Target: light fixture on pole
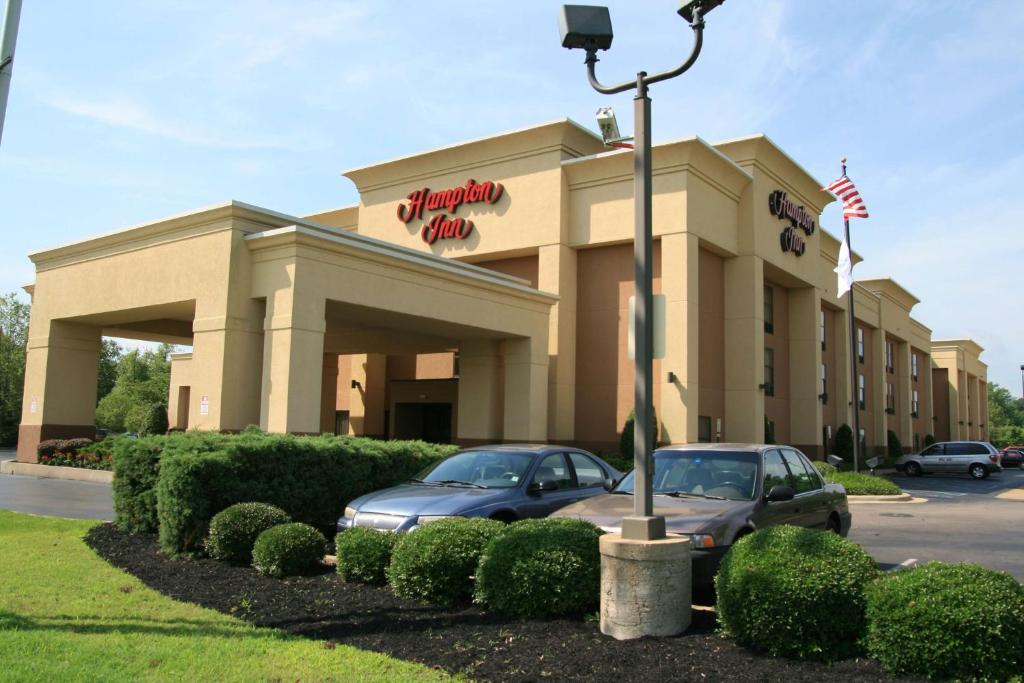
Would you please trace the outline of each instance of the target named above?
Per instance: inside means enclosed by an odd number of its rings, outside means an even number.
[[[633,321],[635,343],[634,514],[622,521],[622,538],[634,540],[653,540],[665,537],[665,519],[653,515],[651,468],[653,402],[652,373],[653,338],[652,304],[651,143],[650,137],[651,109],[648,89],[651,84],[673,78],[687,71],[695,62],[701,51],[705,24],[704,16],[725,0],[693,0],[679,4],[678,14],[688,22],[694,33],[694,40],[689,57],[674,69],[651,75],[644,71],[637,72],[636,79],[611,86],[601,85],[596,76],[597,51],[610,49],[613,33],[608,8],[598,6],[564,5],[559,16],[559,27],[563,48],[585,50],[588,81],[597,92],[610,95],[635,89],[634,174],[635,227],[634,251],[636,304]]]

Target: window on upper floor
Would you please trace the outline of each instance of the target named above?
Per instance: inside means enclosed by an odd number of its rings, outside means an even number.
[[[858,383],[857,392],[859,409],[864,410],[866,407],[866,393],[865,376],[862,374],[858,374]]]
[[[919,377],[918,360],[918,354],[915,352],[911,352],[911,374],[913,381],[918,381]]]
[[[826,320],[827,316],[826,311],[822,310],[820,312],[819,334],[820,338],[821,350],[824,351],[826,350]]]
[[[863,328],[857,327],[857,353],[859,363],[864,363],[865,359],[865,337]]]
[[[764,350],[764,390],[766,396],[774,396],[774,350],[766,347]]]
[[[774,291],[771,285],[764,285],[764,332],[770,334],[774,332]]]

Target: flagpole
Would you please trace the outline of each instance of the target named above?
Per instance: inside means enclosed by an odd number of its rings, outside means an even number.
[[[856,345],[856,327],[854,307],[854,283],[851,276],[851,283],[848,293],[848,310],[850,337],[851,392],[853,412],[854,441],[853,446],[854,471],[859,473],[860,449],[860,422],[859,413],[860,409],[858,393],[859,389],[858,376],[858,357]],[[849,220],[844,211],[844,234],[847,247],[850,253],[851,272],[852,274],[853,254],[850,238]],[[842,171],[841,177],[845,178],[847,173],[846,164],[846,158],[841,159]]]

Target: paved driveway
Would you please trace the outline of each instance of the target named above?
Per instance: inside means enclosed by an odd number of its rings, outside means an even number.
[[[881,564],[895,564],[911,558],[923,561],[974,562],[990,568],[1006,571],[1024,582],[1024,542],[1020,539],[1024,525],[1024,501],[996,497],[1001,493],[1013,489],[1024,489],[1024,470],[1008,470],[977,482],[964,475],[929,475],[914,478],[897,476],[892,479],[905,490],[928,502],[875,505],[861,504],[851,506],[854,516],[850,538],[861,545]]]
[[[0,509],[50,516],[81,519],[113,520],[113,512],[111,488],[109,484],[9,475],[0,475]]]

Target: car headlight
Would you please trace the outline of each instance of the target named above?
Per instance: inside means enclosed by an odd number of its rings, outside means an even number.
[[[357,513],[357,509],[350,507],[345,507],[343,514],[345,518],[354,519]]]
[[[420,515],[417,520],[417,524],[421,526],[433,522],[448,519],[462,518],[460,515]]]
[[[691,549],[708,549],[716,547],[714,539],[711,535],[705,534],[685,534],[691,540]]]

